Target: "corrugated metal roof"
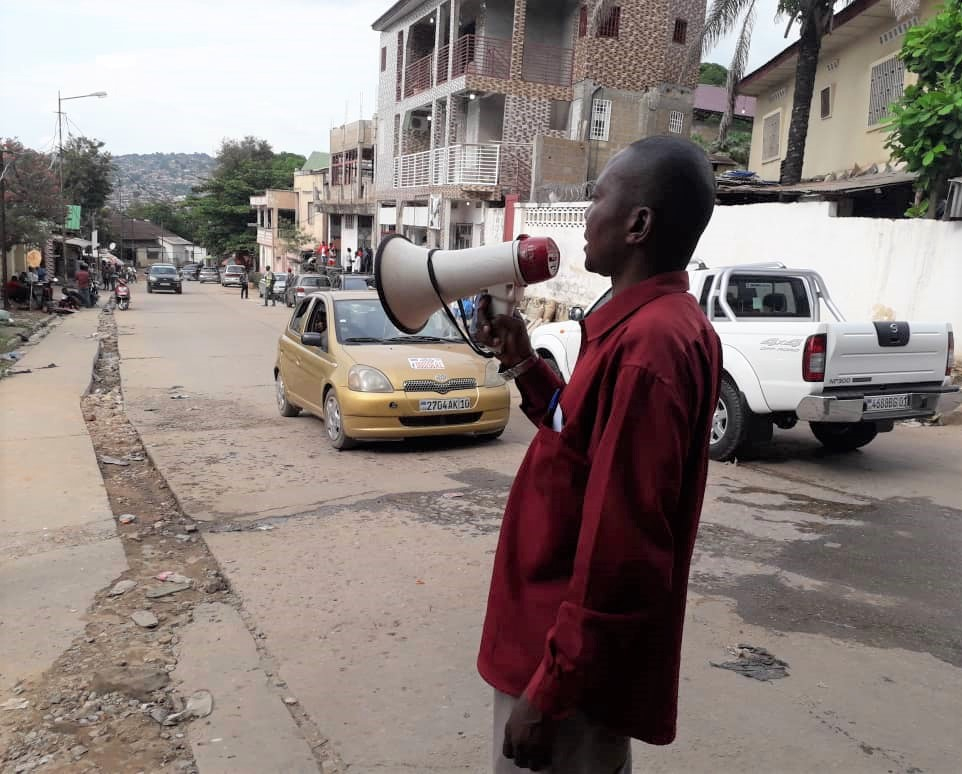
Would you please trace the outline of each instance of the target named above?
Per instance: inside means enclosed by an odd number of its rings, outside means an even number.
[[[700,84],[696,87],[694,106],[695,110],[701,110],[720,113],[724,113],[727,108],[728,95],[727,88],[705,84]],[[756,101],[755,97],[740,95],[736,97],[735,115],[754,118]]]

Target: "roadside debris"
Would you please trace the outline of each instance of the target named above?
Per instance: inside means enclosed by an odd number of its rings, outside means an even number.
[[[113,597],[120,596],[136,587],[138,585],[137,581],[126,579],[118,581],[108,592],[108,595]]]
[[[745,644],[740,644],[735,647],[729,648],[729,652],[738,660],[720,663],[709,662],[711,666],[729,670],[760,681],[766,681],[788,677],[788,663],[777,658],[764,648]]]
[[[211,693],[205,690],[201,690],[193,693],[187,700],[185,708],[181,711],[168,716],[163,720],[163,725],[170,726],[186,720],[206,717],[211,714],[213,707],[213,699]]]
[[[100,695],[116,692],[137,700],[145,702],[151,698],[151,694],[166,687],[170,680],[169,674],[163,669],[153,666],[130,666],[128,667],[110,667],[100,670],[94,675],[91,687],[93,691]]]
[[[119,458],[108,455],[100,455],[100,461],[105,464],[120,466],[124,467],[129,466],[129,462]]]
[[[155,579],[166,582],[178,584],[185,584],[190,585],[193,581],[186,576],[172,571],[164,571],[155,575]]]
[[[0,359],[9,362],[15,362],[22,358],[24,353],[17,351],[13,351],[9,352],[0,354]]]
[[[159,622],[155,614],[146,610],[138,610],[131,614],[131,619],[139,626],[143,628],[155,628]]]
[[[169,396],[174,400],[182,400],[189,399],[189,396],[185,394],[176,394]]]
[[[136,516],[132,514],[122,514],[118,519],[119,523],[124,525],[132,523],[137,520]]]

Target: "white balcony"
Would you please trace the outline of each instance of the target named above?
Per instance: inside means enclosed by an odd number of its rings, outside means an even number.
[[[475,186],[493,186],[498,185],[501,147],[497,144],[477,145],[473,144],[442,147],[429,151],[394,158],[394,188],[409,188],[450,185]]]
[[[256,243],[263,246],[272,247],[274,243],[273,233],[271,228],[259,227],[257,230]]]

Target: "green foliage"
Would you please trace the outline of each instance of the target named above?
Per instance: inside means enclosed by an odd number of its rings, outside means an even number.
[[[923,199],[917,207],[910,208],[906,215],[918,217],[925,215],[934,217],[937,204],[944,195],[948,179],[962,174],[962,38],[962,1],[949,0],[940,12],[926,23],[909,30],[904,41],[901,54],[908,70],[918,75],[918,83],[907,86],[901,99],[892,106],[891,134],[887,144],[895,158],[904,161],[910,171],[918,173],[916,187]]]
[[[237,252],[242,253],[257,254],[256,235],[248,225],[251,215],[250,196],[261,193],[268,188],[291,189],[294,171],[304,164],[305,156],[289,153],[275,154],[268,142],[252,137],[246,137],[241,140],[224,140],[217,156],[217,165],[211,177],[180,205],[193,227],[193,235],[213,256],[218,257]]]
[[[40,246],[53,233],[61,213],[58,182],[52,159],[48,156],[25,147],[15,139],[0,140],[4,150],[4,168],[6,215],[5,250],[17,244]]]
[[[71,137],[63,147],[63,167],[65,203],[80,205],[82,209],[82,222],[89,223],[89,219],[103,208],[112,190],[113,168],[111,153],[103,151],[104,143],[95,139],[84,137]]]
[[[727,68],[720,64],[708,62],[702,62],[699,68],[699,83],[704,84],[723,87],[727,85],[728,72]]]

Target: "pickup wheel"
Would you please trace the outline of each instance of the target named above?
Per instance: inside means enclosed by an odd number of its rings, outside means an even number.
[[[547,365],[562,382],[564,382],[564,378],[556,360],[551,354],[545,353],[541,357]]]
[[[712,421],[709,450],[709,456],[715,460],[724,461],[732,458],[745,440],[747,434],[749,410],[737,388],[727,376],[722,381],[718,400]]]
[[[833,423],[811,422],[810,428],[817,439],[829,450],[840,452],[848,452],[862,447],[874,440],[878,433],[878,429],[875,423],[871,422],[851,423]]]

